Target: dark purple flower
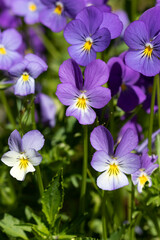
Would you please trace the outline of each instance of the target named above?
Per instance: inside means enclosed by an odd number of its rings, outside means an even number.
[[[92,132],[90,137],[90,141],[92,145],[96,150],[94,154],[91,162],[91,166],[98,172],[103,172],[97,179],[97,183],[98,187],[104,190],[114,190],[122,187],[129,184],[128,180],[125,174],[132,174],[137,171],[140,167],[140,160],[139,156],[133,153],[129,153],[138,145],[138,140],[137,136],[132,129],[128,129],[124,134],[121,141],[117,147],[114,154],[114,142],[111,133],[103,126],[97,126]]]
[[[147,186],[151,187],[152,183],[150,176],[154,170],[158,168],[159,165],[155,163],[158,157],[158,156],[153,155],[151,156],[148,155],[148,151],[146,148],[145,152],[144,150],[140,159],[141,165],[139,170],[132,174],[132,180],[134,185],[137,185],[138,192],[141,193],[143,188],[148,181],[149,185]]]
[[[96,52],[101,52],[105,50],[109,45],[111,40],[119,36],[123,27],[123,26],[117,15],[112,13],[102,12],[95,7],[91,6],[93,7],[88,7],[84,9],[76,16],[76,20],[71,21],[66,27],[64,31],[64,36],[67,42],[72,45],[68,49],[69,54],[79,65],[85,66],[91,62],[96,59]]]
[[[10,9],[12,8],[10,8],[5,5],[3,6],[1,6],[0,17],[0,27],[5,28],[15,28],[19,26],[20,24],[21,26],[21,19],[19,17],[15,16],[12,10]],[[1,5],[3,3],[2,1]]]
[[[91,6],[95,6],[100,10],[106,12],[111,12],[111,7],[105,4],[106,2],[107,1],[99,0],[84,0],[85,6],[87,7]]]
[[[46,124],[50,126],[50,127],[54,127],[55,125],[56,107],[52,98],[51,98],[45,94],[41,93],[40,93],[36,96],[35,103],[38,104],[39,104],[40,108],[40,119],[42,122],[42,123],[46,125]]]
[[[14,29],[8,29],[0,33],[0,70],[7,70],[15,63],[21,60],[22,58],[21,53],[20,55],[17,51],[20,46],[21,46],[22,42],[22,38],[20,34]]]
[[[67,23],[67,18],[75,18],[75,17],[80,10],[83,9],[84,5],[83,1],[81,0],[41,0],[44,5],[46,5],[46,8],[42,11],[40,15],[40,22],[49,28],[54,32],[59,32],[63,30]]]
[[[124,39],[126,43],[129,47],[130,48],[125,57],[126,64],[134,70],[139,72],[146,76],[154,76],[160,72],[160,33],[159,35],[160,29],[160,7],[155,7],[150,9],[143,13],[139,20],[135,21],[128,26],[126,30],[124,35]]]
[[[39,22],[39,15],[41,10],[44,9],[44,6],[40,0],[14,0],[12,4],[12,10],[15,14],[19,16],[23,16],[26,23],[29,24],[33,24]]]
[[[123,63],[122,59],[119,57],[113,57],[108,61],[108,65],[110,70],[109,83],[109,87],[111,90],[112,96],[120,92],[120,94],[118,100],[118,106],[126,112],[131,111],[138,105],[142,103],[145,99],[146,97],[144,93],[136,84],[140,76],[141,75],[137,72],[131,69]]]
[[[111,97],[110,90],[101,86],[101,85],[105,84],[108,80],[108,67],[104,62],[100,60],[96,60],[88,65],[85,70],[84,75],[84,82],[83,77],[80,69],[76,62],[71,59],[67,59],[60,67],[59,72],[59,76],[62,83],[58,85],[57,89],[56,94],[59,99],[64,105],[69,106],[66,112],[66,116],[74,116],[78,120],[80,124],[86,125],[87,124],[91,124],[95,121],[96,115],[95,111],[91,107],[98,109],[103,107],[110,101]]]
[[[45,62],[40,58],[37,56],[33,54],[29,54],[27,55],[26,55],[23,61],[13,66],[9,71],[9,72],[13,78],[14,77],[16,82],[14,86],[14,91],[15,95],[25,96],[29,94],[35,93],[35,79],[43,72],[47,70],[47,66]]]

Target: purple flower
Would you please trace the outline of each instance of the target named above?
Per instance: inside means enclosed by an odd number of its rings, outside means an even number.
[[[39,165],[42,159],[42,156],[37,152],[43,147],[44,143],[44,137],[38,130],[34,130],[30,131],[24,135],[22,139],[18,131],[14,130],[11,134],[8,140],[8,143],[10,150],[2,156],[1,161],[11,168],[10,173],[13,177],[20,181],[22,181],[25,179],[25,175],[29,172],[34,172],[36,168],[32,167],[35,166]]]
[[[139,156],[133,153],[129,153],[138,145],[138,140],[137,136],[132,129],[128,129],[124,134],[121,141],[117,147],[114,154],[114,142],[111,133],[103,126],[97,126],[92,132],[90,138],[91,145],[97,150],[94,154],[91,162],[91,166],[98,172],[103,172],[97,179],[97,183],[98,187],[104,190],[114,190],[122,187],[129,184],[128,180],[125,174],[132,174],[137,171],[140,167],[140,160]]]
[[[125,36],[124,35],[125,30],[129,24],[130,23],[127,13],[123,10],[117,10],[113,12],[117,15],[118,15],[119,18],[123,24],[123,29],[121,33],[121,37]]]
[[[87,7],[91,6],[95,6],[100,10],[106,12],[110,12],[111,11],[111,7],[107,5],[105,5],[106,1],[100,0],[84,0],[85,6]]]
[[[158,157],[158,156],[153,155],[151,156],[148,155],[148,150],[146,149],[142,154],[141,158],[140,159],[141,165],[139,170],[132,174],[132,180],[134,185],[137,185],[138,192],[141,193],[143,188],[148,181],[149,185],[147,186],[151,187],[152,183],[150,176],[154,170],[158,168],[159,165],[155,163]]]
[[[126,112],[132,111],[136,106],[140,104],[144,101],[146,97],[143,91],[136,84],[140,76],[141,75],[137,72],[131,69],[123,63],[122,59],[119,57],[113,57],[108,61],[108,65],[110,70],[109,83],[109,87],[111,90],[112,96],[118,93],[119,91],[119,96],[117,105],[123,110]]]
[[[147,76],[154,76],[160,72],[160,33],[159,35],[160,27],[160,7],[155,7],[150,9],[143,13],[139,20],[135,21],[128,26],[126,30],[124,35],[124,39],[126,43],[129,47],[130,48],[125,57],[126,64],[134,70],[139,72]]]
[[[54,127],[55,125],[56,106],[55,105],[52,98],[51,98],[45,94],[41,93],[40,93],[36,96],[35,103],[38,104],[39,104],[40,108],[40,118],[43,124],[46,124],[50,126],[50,127]]]
[[[40,0],[14,0],[12,4],[12,10],[15,14],[19,16],[23,16],[26,23],[29,24],[33,24],[39,22],[39,15],[41,10],[44,9],[44,5],[42,4]]]
[[[14,91],[15,95],[26,96],[26,95],[35,93],[35,79],[43,72],[47,70],[47,66],[45,62],[40,58],[37,56],[33,54],[29,54],[27,55],[26,55],[23,61],[13,66],[9,71],[9,72],[13,78],[14,77],[16,82],[14,87]]]
[[[76,20],[71,21],[66,27],[64,31],[64,36],[67,42],[72,45],[68,49],[69,55],[79,64],[83,66],[87,65],[91,62],[96,59],[96,52],[101,52],[105,50],[109,45],[111,40],[119,36],[123,27],[123,26],[117,15],[112,13],[102,12],[95,7],[91,6],[84,9],[76,16]]]
[[[71,59],[67,59],[60,67],[59,72],[59,76],[62,83],[58,85],[57,89],[56,94],[59,99],[64,105],[69,106],[66,112],[66,116],[74,116],[78,120],[80,124],[86,125],[87,124],[91,124],[95,121],[96,115],[95,111],[91,107],[98,109],[103,107],[110,101],[111,97],[110,90],[101,86],[107,82],[108,78],[108,67],[104,62],[100,60],[96,60],[89,64],[86,68],[84,74],[84,82],[83,77],[80,69],[76,62]]]
[[[19,26],[20,24],[21,26],[21,19],[19,17],[15,16],[12,10],[11,10],[10,6],[7,6],[7,4],[3,6],[2,7],[3,2],[1,2],[1,6],[0,19],[0,27],[5,28],[15,28]]]
[[[81,0],[41,0],[44,5],[46,5],[46,8],[42,11],[40,15],[40,22],[49,28],[54,32],[59,32],[63,30],[67,23],[67,18],[75,18],[75,17],[80,10],[83,9],[84,5],[83,1]]]
[[[8,29],[3,32],[0,32],[0,70],[7,70],[15,63],[21,60],[22,58],[22,57],[17,51],[20,46],[21,46],[22,42],[22,38],[20,34],[14,29]]]

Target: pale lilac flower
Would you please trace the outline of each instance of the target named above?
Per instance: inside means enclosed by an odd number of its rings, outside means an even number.
[[[36,166],[40,164],[42,160],[42,156],[37,152],[43,147],[44,143],[44,137],[38,130],[34,130],[30,131],[23,136],[22,139],[18,131],[14,130],[11,134],[8,140],[8,143],[10,150],[2,156],[1,161],[8,166],[11,167],[10,174],[15,178],[20,181],[24,180],[27,173],[30,172],[34,172],[35,170],[34,166]]]

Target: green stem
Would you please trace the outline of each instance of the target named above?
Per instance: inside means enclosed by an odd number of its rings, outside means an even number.
[[[131,0],[131,21],[132,21],[136,20],[137,14],[137,0]]]
[[[42,197],[44,190],[43,183],[41,175],[40,167],[38,166],[36,166],[36,173],[37,179],[39,190],[41,197]]]
[[[9,105],[8,104],[5,93],[4,91],[1,91],[0,96],[1,96],[1,100],[7,114],[8,118],[14,129],[16,128],[16,124],[14,118],[13,118],[11,110]]]
[[[159,130],[160,128],[160,74],[158,79],[158,77],[156,78],[157,80],[157,94],[158,108],[158,120]]]
[[[81,188],[80,201],[80,212],[83,214],[85,210],[85,202],[86,186],[87,173],[88,157],[88,127],[86,124],[84,127],[84,156],[83,161],[82,178],[82,184]]]
[[[156,91],[156,89],[157,76],[158,76],[157,74],[154,79],[153,85],[152,96],[151,101],[150,114],[149,125],[148,140],[148,146],[149,152],[148,152],[151,156],[152,152],[152,134],[153,130],[154,114],[154,107],[155,103]]]
[[[33,129],[36,129],[35,114],[35,106],[34,101],[35,97],[33,94],[31,102],[32,103],[31,107],[32,105],[32,125]]]
[[[103,191],[102,194],[102,232],[103,240],[107,240],[107,223],[106,208],[106,198],[107,192]]]
[[[101,192],[97,186],[93,177],[89,169],[87,169],[87,173],[95,189],[99,194],[101,197]]]
[[[134,240],[134,227],[132,225],[132,216],[134,208],[134,186],[132,182],[131,183],[131,191],[129,201],[129,224],[130,222],[129,231],[129,238],[130,240]]]

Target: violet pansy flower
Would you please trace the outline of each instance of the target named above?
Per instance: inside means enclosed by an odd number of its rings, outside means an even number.
[[[80,10],[83,9],[84,5],[83,1],[81,0],[41,0],[41,2],[47,7],[41,11],[40,18],[41,23],[48,27],[49,28],[54,32],[59,32],[63,30],[67,23],[67,19],[70,18],[75,18],[75,17]]]
[[[109,89],[100,86],[104,84],[108,81],[108,67],[104,62],[100,60],[96,60],[89,64],[86,68],[84,74],[84,82],[83,77],[80,69],[77,63],[71,59],[67,59],[60,67],[59,72],[59,76],[62,83],[58,85],[57,89],[56,94],[59,99],[64,105],[69,106],[66,111],[66,116],[74,116],[78,120],[80,124],[86,125],[87,124],[91,124],[95,121],[96,115],[95,111],[91,107],[98,109],[103,107],[109,102],[111,98],[111,94]]]
[[[151,187],[152,183],[150,175],[151,175],[153,171],[157,169],[159,165],[155,163],[158,157],[158,156],[153,155],[151,156],[148,155],[148,149],[144,150],[140,159],[141,163],[140,168],[139,170],[132,174],[132,180],[134,185],[137,185],[138,192],[141,193],[143,188],[147,182],[149,183],[148,186]]]
[[[13,29],[8,29],[0,33],[0,70],[7,70],[15,63],[21,60],[22,58],[21,54],[17,52],[18,48],[21,46],[22,42],[22,38],[20,34],[19,34],[17,30]]]
[[[38,130],[34,130],[30,131],[23,136],[22,139],[18,131],[14,130],[11,134],[8,140],[8,142],[10,150],[2,156],[1,161],[8,166],[11,167],[10,174],[15,178],[20,181],[22,181],[25,179],[25,175],[29,172],[34,172],[35,170],[34,166],[35,166],[39,165],[42,159],[42,156],[37,152],[43,147],[44,143],[44,137]]]
[[[83,9],[76,17],[76,19],[71,21],[66,27],[64,31],[64,36],[67,42],[72,45],[68,49],[70,57],[74,59],[77,63],[83,66],[87,65],[91,62],[96,59],[96,53],[104,51],[109,45],[111,40],[119,36],[122,30],[123,26],[117,15],[112,13],[102,12],[97,8],[93,6]]]
[[[87,7],[91,6],[95,6],[100,10],[106,12],[110,12],[111,11],[111,7],[105,4],[107,2],[103,0],[84,0],[85,6]]]
[[[133,153],[129,153],[138,145],[138,138],[132,129],[128,129],[124,134],[114,153],[114,143],[113,138],[110,132],[103,126],[97,126],[92,132],[90,138],[91,145],[96,149],[91,162],[91,166],[97,171],[102,173],[97,179],[97,183],[98,187],[104,190],[114,190],[122,187],[129,184],[126,174],[132,174],[137,171],[140,167],[140,157]]]
[[[157,6],[150,9],[143,13],[139,20],[135,21],[128,26],[124,34],[124,40],[129,47],[129,51],[127,53],[125,57],[126,64],[134,70],[139,72],[146,76],[154,76],[160,72],[160,33],[159,35],[160,29],[160,7]]]
[[[39,57],[33,54],[29,54],[27,55],[26,55],[23,61],[14,65],[9,71],[10,75],[15,79],[14,91],[15,95],[26,96],[26,95],[35,93],[35,79],[43,72],[47,70],[47,66],[45,62]]]
[[[24,21],[28,24],[34,24],[38,22],[39,22],[39,16],[40,12],[44,7],[44,6],[40,0],[14,0],[12,4],[12,10],[15,14],[19,16],[23,16],[24,17]]]

